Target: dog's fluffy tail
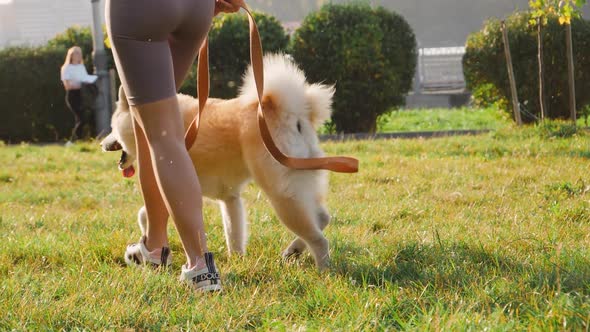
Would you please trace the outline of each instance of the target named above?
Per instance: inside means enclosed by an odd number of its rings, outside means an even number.
[[[264,56],[264,93],[263,100],[267,97],[271,97],[273,102],[277,104],[277,109],[281,112],[280,117],[284,119],[288,117],[297,118],[303,117],[309,120],[315,130],[331,117],[331,111],[332,99],[334,92],[334,87],[321,84],[308,84],[305,75],[287,55],[281,54],[268,54]],[[251,65],[244,76],[239,98],[246,103],[255,102],[257,99],[257,92]]]

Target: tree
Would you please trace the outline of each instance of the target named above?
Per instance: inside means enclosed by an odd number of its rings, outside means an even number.
[[[543,74],[543,54],[542,31],[542,26],[547,24],[547,20],[549,16],[557,15],[560,24],[565,25],[566,31],[566,41],[568,68],[570,99],[570,118],[575,124],[576,120],[575,86],[571,29],[571,22],[572,18],[581,18],[581,13],[580,9],[586,2],[586,0],[530,0],[529,4],[532,10],[531,24],[537,24],[538,55],[539,71],[539,94],[541,113],[541,118],[543,121],[545,114],[544,81]]]
[[[507,110],[511,95],[502,40],[501,20],[491,18],[483,25],[482,29],[469,35],[466,45],[466,53],[463,60],[464,73],[467,86],[474,94],[474,100],[484,104],[496,104]],[[521,101],[522,119],[526,124],[535,121],[540,117],[540,112],[537,77],[536,73],[538,69],[537,57],[537,28],[530,25],[531,11],[514,13],[505,19],[512,53],[513,67],[517,83],[518,96]],[[568,104],[568,74],[565,49],[566,43],[563,26],[558,23],[557,15],[549,19],[547,25],[543,28],[544,60],[547,65],[544,68],[547,110],[546,117],[553,119],[570,119],[570,111]],[[576,79],[576,97],[577,111],[582,112],[586,106],[590,104],[590,94],[585,92],[590,90],[590,21],[579,18],[572,20],[572,31],[575,44],[574,52]]]

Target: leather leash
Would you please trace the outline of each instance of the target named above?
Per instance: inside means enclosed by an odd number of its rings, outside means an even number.
[[[254,75],[258,98],[258,107],[257,116],[260,133],[264,144],[267,150],[278,162],[287,167],[299,170],[317,170],[321,169],[344,173],[354,173],[358,172],[358,160],[350,157],[344,157],[296,158],[285,155],[275,144],[264,117],[264,111],[262,103],[264,82],[263,59],[263,54],[260,36],[256,23],[250,11],[243,2],[240,7],[245,10],[248,15],[250,30],[250,51],[251,63]],[[185,135],[185,145],[188,151],[193,145],[197,136],[200,121],[200,117],[206,104],[209,92],[208,38],[206,38],[199,52],[198,67],[197,89],[199,104],[199,109],[194,119],[191,123]]]

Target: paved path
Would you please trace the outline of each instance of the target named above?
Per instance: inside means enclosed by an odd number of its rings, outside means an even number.
[[[338,141],[361,140],[387,139],[402,138],[408,139],[417,138],[430,138],[454,136],[475,135],[485,134],[492,130],[484,129],[482,130],[459,130],[437,131],[427,131],[405,132],[382,133],[370,134],[365,133],[349,134],[320,135],[320,141]]]
[[[362,140],[389,139],[402,138],[402,139],[425,138],[447,137],[452,136],[479,135],[492,131],[488,129],[484,129],[482,130],[459,130],[437,131],[425,131],[403,132],[382,133],[370,134],[365,133],[347,134],[319,135],[320,141],[339,141]],[[56,146],[63,145],[66,143],[56,143],[26,143],[35,146]],[[18,145],[21,143],[7,143],[7,145]]]

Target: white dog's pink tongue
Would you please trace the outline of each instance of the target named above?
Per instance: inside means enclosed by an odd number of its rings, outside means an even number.
[[[135,170],[133,166],[129,166],[129,167],[124,169],[122,172],[124,177],[128,178],[132,177],[135,173]]]

